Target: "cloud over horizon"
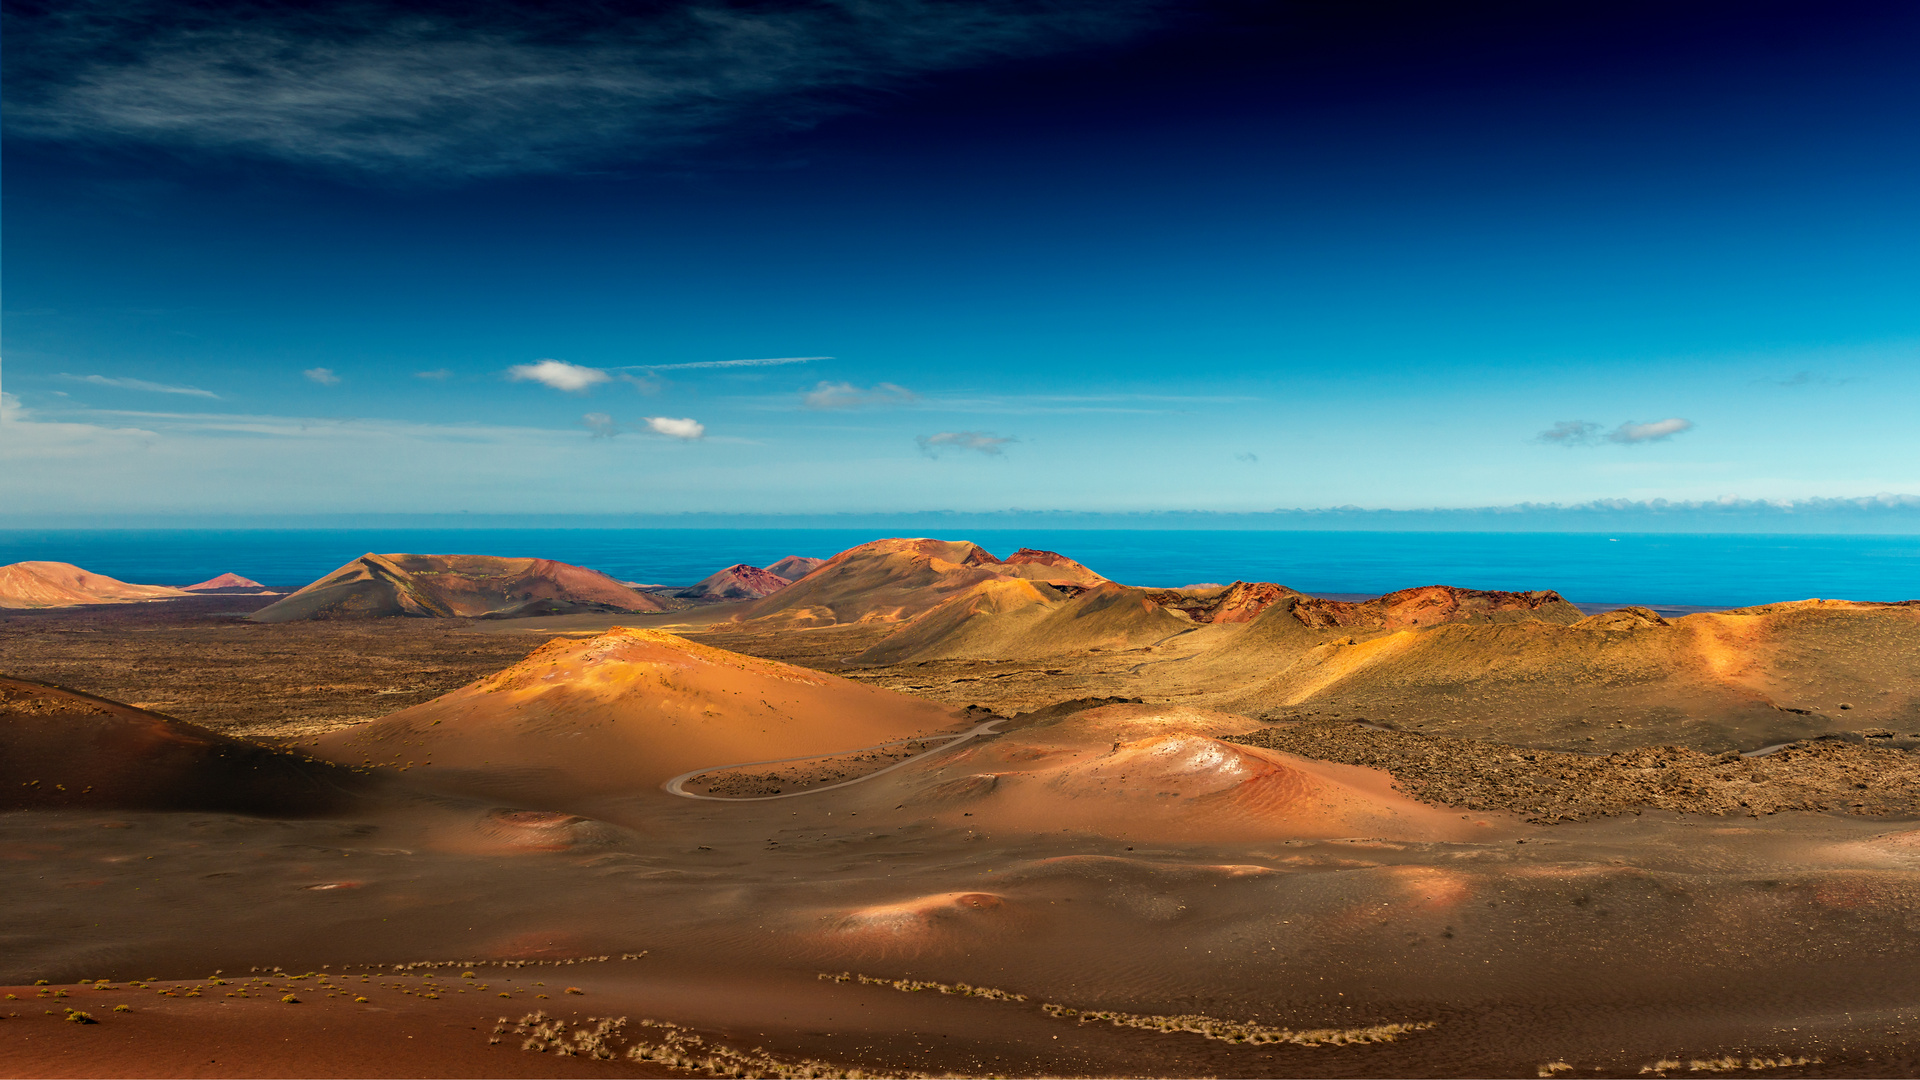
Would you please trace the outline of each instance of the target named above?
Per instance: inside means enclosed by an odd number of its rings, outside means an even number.
[[[1019,440],[1012,437],[999,437],[989,433],[970,431],[942,432],[931,435],[917,436],[915,440],[922,452],[930,457],[938,457],[942,450],[969,450],[995,456],[1002,454],[1004,446]]]
[[[1040,5],[998,0],[826,0],[804,5],[737,6],[686,2],[621,13],[599,6],[571,10],[507,3],[432,11],[393,11],[374,6],[232,10],[95,0],[15,16],[10,22],[7,128],[12,136],[90,145],[125,143],[196,149],[381,176],[439,180],[549,172],[596,161],[643,158],[709,141],[733,129],[798,130],[854,107],[850,97],[942,71],[1124,39],[1144,27],[1158,0],[1062,0]]]
[[[1667,440],[1696,426],[1691,420],[1673,417],[1647,423],[1626,421],[1612,431],[1602,435],[1602,425],[1588,421],[1573,420],[1557,422],[1554,426],[1537,434],[1534,441],[1565,446],[1594,446],[1606,443],[1630,445]]]
[[[868,405],[908,403],[919,400],[919,395],[904,387],[888,382],[877,383],[869,389],[862,389],[848,382],[831,382],[823,380],[815,388],[803,394],[803,403],[807,408],[819,410],[850,409]]]

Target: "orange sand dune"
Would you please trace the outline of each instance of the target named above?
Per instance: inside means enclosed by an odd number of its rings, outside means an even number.
[[[511,668],[420,705],[365,725],[322,737],[317,752],[336,762],[417,765],[414,782],[561,799],[591,793],[646,792],[690,768],[829,754],[961,726],[963,720],[950,708],[794,666],[726,652],[659,631],[617,628],[588,640],[552,640]]]
[[[0,809],[91,807],[162,810],[219,810],[268,815],[295,815],[319,812],[343,804],[370,785],[361,775],[334,765],[222,735],[188,723],[104,699],[35,682],[0,676]]]
[[[47,561],[29,561],[0,566],[0,608],[46,608],[109,603],[122,603],[191,595],[185,590],[164,586],[130,584],[107,576],[93,573],[68,563]]]
[[[667,608],[660,600],[634,590],[597,571],[543,559],[463,555],[367,554],[249,617],[256,621],[272,623],[311,619],[349,619],[394,616],[429,617],[502,617],[590,612],[657,612]]]
[[[1418,803],[1393,789],[1391,777],[1376,770],[1337,765],[1220,741],[1215,737],[1245,729],[1245,717],[1194,709],[1144,705],[1114,705],[1077,713],[1010,733],[910,768],[893,785],[910,789],[946,820],[984,830],[1048,832],[1070,831],[1141,840],[1206,840],[1369,836],[1405,840],[1445,840],[1484,836],[1487,830],[1452,811]]]

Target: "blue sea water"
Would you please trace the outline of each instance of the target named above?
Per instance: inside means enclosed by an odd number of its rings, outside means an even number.
[[[1870,600],[1920,599],[1920,537],[1876,535],[1644,534],[1540,533],[1079,530],[975,530],[964,535],[1001,557],[1024,545],[1061,552],[1118,581],[1151,587],[1242,580],[1274,581],[1313,593],[1375,594],[1427,583],[1512,590],[1552,588],[1574,602],[1726,607],[1812,597]],[[824,557],[881,536],[873,531],[840,529],[607,529],[313,530],[0,530],[0,564],[24,560],[57,560],[137,583],[188,584],[231,571],[277,587],[306,584],[367,551],[539,556],[587,566],[627,581],[687,585],[732,562],[765,565],[789,553]]]

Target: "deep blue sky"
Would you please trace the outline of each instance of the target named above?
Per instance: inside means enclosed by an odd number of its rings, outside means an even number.
[[[5,386],[0,512],[16,524],[70,513],[1080,510],[1453,507],[1596,500],[1806,499],[1920,491],[1920,7],[1903,3],[1305,4],[883,3],[605,7],[561,21],[507,4],[391,9],[142,4],[10,8],[7,48]],[[807,357],[783,364],[664,367]]]

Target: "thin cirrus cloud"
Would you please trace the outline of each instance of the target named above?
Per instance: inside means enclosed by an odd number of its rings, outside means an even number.
[[[820,410],[851,409],[871,405],[903,404],[917,401],[919,396],[907,388],[891,383],[879,383],[868,389],[863,389],[848,382],[823,381],[802,396],[806,408]]]
[[[691,441],[702,439],[705,435],[705,426],[691,418],[647,417],[645,421],[649,429],[656,433],[678,439]]]
[[[325,367],[317,367],[303,370],[303,375],[312,382],[322,385],[337,385],[342,381],[333,370]]]
[[[447,180],[556,171],[596,161],[645,158],[714,140],[733,129],[795,130],[849,109],[862,92],[891,88],[929,73],[1125,40],[1151,25],[1165,0],[1059,0],[1041,5],[1002,0],[824,0],[806,5],[739,7],[684,0],[609,17],[608,8],[499,3],[430,14],[359,5],[336,8],[254,7],[241,19],[219,7],[78,2],[44,7],[9,19],[9,63],[7,126],[9,135],[76,144],[141,144],[215,151],[384,177]]]
[[[453,375],[452,371],[446,367],[432,370],[421,371],[415,372],[415,377],[420,379],[438,381],[445,381]]]
[[[1605,443],[1631,445],[1665,441],[1696,426],[1691,420],[1673,417],[1646,423],[1627,421],[1610,432],[1604,432],[1602,425],[1588,421],[1573,420],[1557,422],[1553,427],[1541,432],[1535,437],[1538,442],[1566,446],[1593,446]]]
[[[221,396],[213,392],[195,387],[164,384],[135,378],[109,377],[96,374],[81,376],[62,373],[59,378],[113,388],[201,397],[218,400]]]
[[[1002,454],[1004,446],[1019,441],[1012,437],[1000,437],[989,433],[970,431],[942,432],[931,435],[916,436],[916,441],[922,453],[930,457],[937,457],[944,451],[975,451],[983,454],[995,456]]]

